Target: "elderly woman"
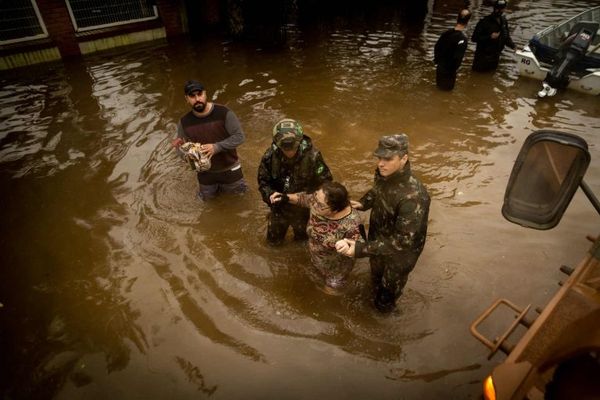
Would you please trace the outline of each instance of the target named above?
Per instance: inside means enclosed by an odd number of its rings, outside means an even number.
[[[277,193],[273,193],[273,199],[277,201],[288,202],[304,207],[310,208],[310,216],[307,226],[308,246],[312,262],[318,272],[324,280],[326,285],[332,288],[337,288],[344,285],[355,263],[355,259],[337,253],[335,247],[337,241],[345,238],[355,240],[360,237],[359,225],[360,219],[358,212],[351,207],[347,190],[342,184],[330,181],[323,183],[320,189],[312,194],[308,194],[303,192],[284,195]]]

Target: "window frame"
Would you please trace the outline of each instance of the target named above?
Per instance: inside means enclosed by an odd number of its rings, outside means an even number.
[[[46,26],[35,0],[29,0],[30,3],[34,12],[34,14],[42,31],[43,32],[33,36],[27,36],[13,39],[5,40],[0,40],[0,45],[6,45],[23,42],[32,41],[49,37]]]
[[[83,32],[112,27],[131,24],[146,21],[155,20],[159,18],[158,9],[156,5],[152,5],[154,16],[124,21],[120,21],[103,24],[99,25],[95,25],[86,27],[80,27],[78,26],[76,18],[69,0],[64,0],[67,7],[75,32]]]

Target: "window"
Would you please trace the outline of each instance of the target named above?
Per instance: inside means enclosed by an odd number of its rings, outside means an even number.
[[[0,43],[1,45],[24,41],[47,37],[47,32],[42,20],[36,4],[33,0],[2,0],[0,3]]]
[[[106,27],[126,24],[136,22],[156,19],[158,16],[157,9],[152,0],[116,0],[108,2],[104,0],[67,0],[67,5],[76,31],[83,31]]]

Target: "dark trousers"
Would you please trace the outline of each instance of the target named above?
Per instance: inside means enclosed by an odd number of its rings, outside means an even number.
[[[443,90],[450,91],[454,88],[456,80],[456,71],[449,71],[445,69],[438,65],[436,69],[436,84],[439,89]]]
[[[498,66],[500,57],[500,53],[495,54],[479,53],[476,52],[474,58],[472,66],[472,70],[478,72],[486,72],[496,70]]]
[[[267,238],[268,242],[275,245],[282,243],[289,227],[291,226],[293,230],[295,240],[303,240],[307,239],[306,229],[310,213],[310,209],[291,205],[283,205],[285,206],[275,207],[272,208],[268,218]]]
[[[231,170],[214,173],[209,171],[198,173],[197,175],[199,186],[198,197],[202,200],[208,200],[214,198],[220,193],[230,193],[237,194],[247,192],[247,185],[245,181],[241,167]]]

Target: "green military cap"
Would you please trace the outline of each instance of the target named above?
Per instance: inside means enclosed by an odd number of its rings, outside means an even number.
[[[298,148],[303,136],[303,131],[301,126],[296,120],[285,118],[276,123],[273,129],[273,141],[277,147],[283,150],[294,150]]]
[[[408,153],[408,135],[401,133],[403,134],[397,134],[380,137],[379,141],[378,146],[374,153],[375,156],[381,158],[390,158],[397,154],[397,155],[402,156]]]

